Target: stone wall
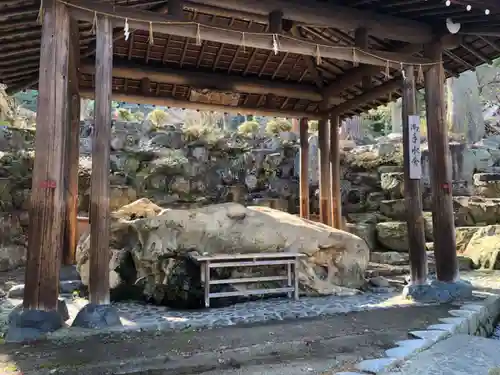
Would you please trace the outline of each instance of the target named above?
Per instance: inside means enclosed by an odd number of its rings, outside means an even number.
[[[142,123],[124,122],[115,123],[112,130],[111,177],[111,206],[113,210],[144,196],[162,207],[175,208],[193,208],[217,203],[236,202],[248,205],[264,205],[294,213],[298,212],[298,172],[299,144],[295,133],[282,133],[275,137],[263,136],[248,136],[215,128],[171,126],[155,128],[147,121]],[[343,140],[341,146],[341,180],[343,212],[348,230],[365,239],[373,252],[405,249],[404,199],[401,135],[392,134],[369,144],[362,145],[351,140]],[[500,191],[497,172],[500,159],[500,137],[493,136],[471,145],[450,141],[451,173],[453,177],[453,191],[457,213],[457,227],[500,223],[490,217],[497,215],[496,208],[487,210],[486,206],[500,206],[495,202]],[[27,218],[34,153],[34,129],[1,127],[0,132],[0,209],[1,213],[0,240],[3,250],[9,254],[25,247],[28,222]],[[80,135],[79,210],[81,215],[86,215],[89,207],[91,164],[91,124],[82,122]],[[309,164],[311,211],[314,215],[318,210],[318,178],[317,135],[311,134]],[[428,152],[423,141],[422,163],[423,167],[422,191],[426,221],[431,225]],[[0,262],[0,270],[15,267],[25,256],[11,257],[14,261]],[[427,240],[432,242],[432,236],[428,229]],[[483,198],[464,198],[475,194]]]
[[[193,208],[215,203],[236,202],[247,204],[265,205],[295,213],[298,206],[298,179],[294,170],[294,161],[299,148],[296,136],[292,133],[282,134],[278,137],[247,136],[233,132],[229,133],[217,128],[169,126],[155,129],[150,123],[117,123],[113,125],[111,148],[111,208],[114,210],[139,198],[145,197],[164,207],[173,208]],[[10,246],[21,247],[23,252],[26,244],[31,179],[34,157],[34,129],[1,127],[0,134],[0,240],[4,252],[11,253]],[[92,124],[82,122],[80,135],[79,190],[78,208],[80,215],[87,216],[90,201],[91,147]],[[23,260],[23,255],[20,260],[4,266],[0,263],[0,271],[17,266]]]

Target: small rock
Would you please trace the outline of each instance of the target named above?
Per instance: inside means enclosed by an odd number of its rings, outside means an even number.
[[[122,325],[120,318],[115,308],[111,305],[98,305],[89,303],[79,311],[72,324],[73,327],[100,329]]]
[[[377,287],[384,287],[382,288],[390,287],[390,283],[385,277],[381,276],[377,276],[369,279],[369,282],[372,286]]]
[[[370,256],[371,261],[375,263],[394,265],[405,265],[409,263],[409,254],[398,252],[391,251],[387,252],[372,252]]]

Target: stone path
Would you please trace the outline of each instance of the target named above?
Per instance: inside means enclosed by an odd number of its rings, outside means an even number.
[[[495,374],[500,374],[500,342],[480,337],[464,335],[455,335],[434,345],[425,351],[416,355],[412,360],[406,362],[398,368],[382,375],[485,375],[493,374],[490,370],[494,368],[499,369]]]
[[[114,303],[122,321],[123,327],[114,330],[159,329],[166,331],[173,330],[198,329],[231,326],[239,324],[286,320],[291,319],[329,316],[342,313],[392,308],[400,306],[419,305],[403,299],[398,293],[388,293],[380,294],[367,293],[348,297],[331,296],[314,298],[308,296],[297,301],[286,299],[270,299],[237,304],[229,307],[190,311],[173,310],[166,307],[130,302]],[[66,324],[70,325],[78,312],[88,301],[84,299],[67,297],[66,300],[70,317]],[[0,320],[5,319],[11,309],[22,302],[21,300],[7,299],[0,306]],[[67,329],[62,332],[57,332],[56,335],[67,334]],[[79,335],[86,330],[76,329]]]
[[[322,318],[294,320],[218,328],[198,331],[188,330],[177,332],[149,331],[143,332],[131,331],[88,337],[84,341],[66,337],[30,345],[3,344],[0,349],[0,373],[7,375],[55,374],[62,375],[130,374],[141,375],[177,375],[195,374],[213,370],[234,369],[241,372],[244,367],[260,364],[290,363],[294,361],[327,361],[328,374],[351,369],[358,361],[383,355],[384,351],[393,346],[395,341],[408,338],[408,329],[418,330],[438,322],[441,317],[447,314],[449,306],[427,306],[415,307],[403,307],[343,314]]]
[[[157,306],[132,302],[123,302],[115,304],[121,318],[123,326],[120,330],[152,329],[171,330],[197,329],[230,326],[239,324],[286,320],[290,319],[319,317],[357,311],[367,311],[401,306],[420,305],[402,298],[399,292],[375,293],[368,292],[362,294],[345,297],[332,296],[322,297],[304,297],[297,301],[286,299],[269,299],[237,304],[229,307],[190,311],[173,310],[163,306]],[[470,281],[476,286],[487,292],[494,292],[500,290],[500,271],[486,272],[474,271],[461,273],[462,278]],[[11,309],[22,302],[20,299],[5,299],[0,302],[0,332]],[[66,300],[68,307],[70,318],[67,322],[69,326],[79,310],[88,302],[84,299],[67,296]],[[75,334],[80,335],[86,333],[90,334],[94,332],[77,329]],[[69,334],[67,329],[55,334],[57,336]]]

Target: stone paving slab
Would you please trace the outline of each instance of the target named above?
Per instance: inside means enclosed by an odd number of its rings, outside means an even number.
[[[423,306],[425,305],[406,300],[398,293],[365,293],[357,295],[344,297],[335,296],[315,297],[304,297],[297,301],[283,298],[269,299],[237,304],[228,307],[197,310],[174,310],[164,306],[159,306],[130,302],[114,303],[124,327],[109,330],[135,330],[140,329],[170,331],[180,331],[188,329],[195,329],[212,328],[252,323],[258,323],[303,318],[313,318],[351,312],[367,311],[405,306]],[[80,309],[84,307],[88,301],[84,299],[68,297],[66,301],[70,318],[66,323],[70,325]],[[12,308],[22,302],[21,300],[7,299],[0,306],[0,320],[4,320]],[[84,334],[85,330],[77,328],[72,328],[76,335]],[[67,334],[68,329],[63,329],[62,333],[58,331],[54,335]]]
[[[485,375],[489,375],[489,371],[493,368],[500,367],[500,342],[498,341],[476,336],[464,335],[455,335],[447,339],[439,342],[430,348],[414,356],[411,360],[407,361],[398,368],[388,372],[383,373],[380,375]]]
[[[299,301],[282,298],[268,299],[237,304],[229,307],[184,311],[171,309],[164,306],[157,306],[133,302],[123,302],[114,304],[118,311],[123,327],[117,328],[118,331],[143,329],[148,330],[179,331],[190,329],[214,328],[241,324],[288,320],[290,319],[319,317],[359,311],[368,311],[403,306],[421,306],[426,304],[413,302],[405,299],[397,292],[376,293],[369,292],[351,296],[302,297]],[[500,272],[475,272],[464,272],[461,276],[465,279],[470,280],[474,286],[486,291],[493,292],[500,290]],[[9,312],[23,301],[14,299],[5,299],[0,302],[0,333]],[[74,299],[70,296],[66,297],[70,319],[66,322],[69,326],[78,312],[88,302],[84,299]],[[83,335],[91,335],[97,333],[73,327],[70,334],[67,328],[56,332],[54,336],[73,334],[78,336]]]

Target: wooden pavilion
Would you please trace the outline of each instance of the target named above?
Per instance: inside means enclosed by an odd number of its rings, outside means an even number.
[[[109,304],[108,266],[110,115],[112,100],[219,111],[301,118],[301,215],[308,218],[307,137],[307,119],[319,119],[321,222],[341,228],[338,131],[340,120],[403,96],[403,105],[406,194],[409,228],[412,284],[424,283],[427,277],[420,185],[420,180],[411,173],[409,120],[416,114],[415,87],[425,87],[433,206],[437,279],[451,283],[458,277],[451,190],[451,177],[447,172],[447,130],[444,123],[444,79],[500,57],[500,3],[496,0],[287,0],[108,0],[0,0],[0,81],[9,85],[10,93],[29,88],[39,89],[37,120],[36,157],[33,175],[26,285],[24,308],[49,311],[57,308],[59,271],[61,263],[74,263],[75,243],[80,96],[94,97],[96,101],[90,217],[91,228],[90,299],[95,304]]]

